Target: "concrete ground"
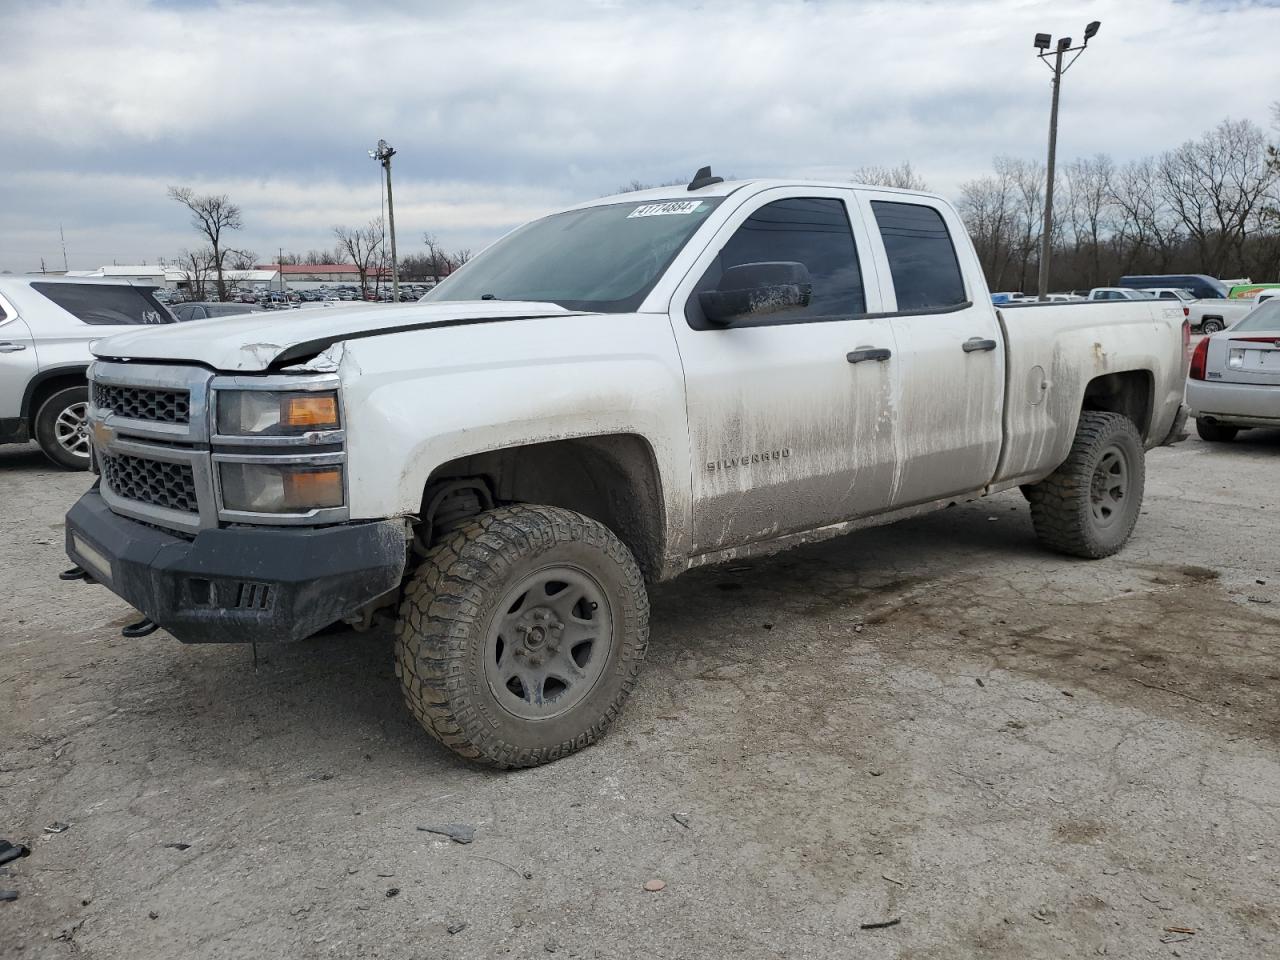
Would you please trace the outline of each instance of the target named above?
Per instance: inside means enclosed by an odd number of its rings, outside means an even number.
[[[654,591],[651,658],[635,698],[611,735],[596,747],[548,767],[505,774],[471,768],[425,737],[400,704],[387,635],[344,633],[268,650],[255,671],[247,647],[184,647],[162,633],[130,642],[118,632],[135,614],[102,588],[62,582],[62,514],[88,480],[52,470],[32,448],[0,449],[0,835],[33,847],[0,881],[21,898],[0,905],[0,955],[32,958],[386,957],[831,958],[1280,957],[1280,434],[1246,433],[1233,445],[1186,444],[1150,454],[1146,505],[1133,541],[1118,557],[1086,563],[1041,552],[1017,492],[766,560],[700,572]],[[475,825],[476,840],[465,847],[417,828],[452,823]]]

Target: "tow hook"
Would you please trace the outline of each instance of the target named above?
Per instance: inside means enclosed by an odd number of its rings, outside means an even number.
[[[121,635],[127,638],[138,638],[147,636],[159,629],[159,625],[149,618],[143,616],[143,618],[122,628]]]

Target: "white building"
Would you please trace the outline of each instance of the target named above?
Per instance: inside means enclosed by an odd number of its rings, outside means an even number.
[[[149,284],[170,289],[184,289],[190,286],[189,272],[179,266],[167,265],[113,265],[103,266],[91,271],[67,271],[66,276],[128,280],[140,284]],[[280,270],[272,268],[261,269],[223,271],[224,280],[229,288],[279,288],[281,284]],[[206,290],[216,286],[216,275],[210,270],[205,282]]]

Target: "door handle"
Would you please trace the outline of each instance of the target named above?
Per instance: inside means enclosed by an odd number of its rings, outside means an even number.
[[[962,346],[964,352],[969,353],[977,351],[992,351],[996,349],[998,345],[996,340],[977,337],[973,337],[965,341]]]
[[[871,360],[883,362],[891,358],[891,350],[887,348],[860,347],[850,352],[846,356],[847,361],[852,364]]]
[[[10,342],[0,342],[0,353],[13,353],[23,351],[26,349],[26,345],[22,344]]]

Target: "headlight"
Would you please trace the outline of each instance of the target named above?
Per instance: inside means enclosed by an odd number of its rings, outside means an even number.
[[[314,509],[340,507],[344,504],[342,466],[337,464],[327,465],[301,464],[274,464],[239,462],[224,462],[219,465],[223,509],[261,513],[305,513]]]
[[[224,436],[293,436],[315,431],[338,430],[340,426],[337,391],[314,392],[253,390],[237,391],[220,390],[217,394],[217,432]]]

